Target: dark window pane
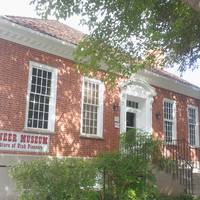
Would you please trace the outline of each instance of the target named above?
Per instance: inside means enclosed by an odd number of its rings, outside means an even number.
[[[30,101],[34,101],[34,94],[30,94]]]
[[[49,105],[45,105],[45,112],[48,112],[49,110]]]
[[[39,106],[38,102],[37,104],[36,102],[34,105],[34,110],[38,110]]]
[[[50,88],[47,88],[47,94],[50,95]]]
[[[41,86],[37,86],[37,93],[40,93],[41,91]]]
[[[43,112],[39,112],[39,119],[43,119],[43,114],[44,116]]]
[[[28,119],[28,124],[27,125],[28,127],[32,127],[32,119]]]
[[[49,104],[49,97],[46,97],[45,99],[45,103],[48,104]]]
[[[48,82],[47,86],[50,87],[51,87],[51,81],[49,79]]]
[[[43,111],[44,108],[44,104],[40,104],[40,106],[39,110],[42,111]]]
[[[33,128],[37,128],[37,120],[33,120]]]
[[[44,120],[48,120],[48,113],[45,113],[44,116]]]
[[[41,85],[41,78],[38,78],[37,80],[37,84],[40,85]]]
[[[42,84],[42,86],[46,86],[46,84],[47,80],[45,79],[43,79]]]
[[[40,103],[44,103],[44,96],[40,96]]]
[[[97,121],[94,121],[94,126],[97,127]]]
[[[38,119],[38,112],[34,112],[34,119]]]
[[[31,102],[29,102],[29,110],[33,110],[33,103]]]
[[[89,127],[86,127],[86,133],[89,134]]]
[[[52,73],[50,72],[48,72],[48,79],[51,79]]]
[[[42,94],[46,94],[46,87],[42,87]]]
[[[32,85],[31,88],[31,92],[35,92],[35,90],[36,86],[34,85]]]
[[[32,83],[35,84],[36,84],[36,77],[34,76],[32,76]]]
[[[43,122],[41,121],[39,121],[39,123],[38,127],[41,128],[42,128]]]
[[[41,76],[42,74],[42,70],[38,69],[38,76]]]
[[[126,121],[127,126],[132,127],[134,128],[135,126],[135,113],[128,112],[126,113],[126,117],[127,123]]]
[[[32,118],[33,113],[34,112],[30,111],[28,113],[28,118]]]
[[[44,121],[43,128],[46,129],[48,128],[48,122],[46,121]]]
[[[45,71],[43,71],[43,78],[46,78],[47,76],[47,72]]]
[[[37,75],[37,69],[35,68],[32,69],[32,74],[35,75]]]
[[[39,102],[39,95],[35,95],[35,101],[38,102]]]

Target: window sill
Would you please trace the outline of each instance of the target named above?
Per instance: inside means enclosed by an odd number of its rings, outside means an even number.
[[[47,130],[39,129],[25,128],[22,130],[27,133],[31,133],[42,134],[47,134],[51,135],[55,133],[55,132]]]
[[[105,139],[101,136],[91,135],[87,134],[89,135],[83,134],[82,135],[81,133],[80,138],[95,139],[103,140]]]

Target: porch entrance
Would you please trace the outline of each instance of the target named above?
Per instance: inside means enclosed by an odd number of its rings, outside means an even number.
[[[127,132],[129,130],[135,128],[140,129],[144,131],[151,132],[152,128],[152,107],[153,97],[156,94],[153,88],[146,82],[142,80],[134,78],[132,78],[124,83],[121,88],[121,95],[120,116],[120,129],[121,133]]]

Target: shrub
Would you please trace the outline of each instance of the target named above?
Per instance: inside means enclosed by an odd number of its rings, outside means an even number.
[[[155,178],[152,172],[152,167],[151,163],[154,152],[158,148],[157,142],[153,141],[151,137],[150,137],[144,132],[136,130],[132,130],[122,135],[121,142],[120,151],[115,153],[105,154],[101,155],[97,157],[97,167],[99,170],[104,172],[104,195],[106,200],[137,200],[144,200],[155,199],[157,192],[155,184]]]
[[[22,200],[75,200],[80,199],[87,200],[91,199],[94,200],[96,194],[93,189],[93,185],[95,184],[95,180],[96,172],[90,160],[67,158],[69,159],[52,159],[38,160],[30,162],[25,162],[15,166],[11,170],[11,175],[16,182],[17,188],[19,192],[19,199]]]
[[[137,130],[133,130],[122,135],[120,146],[120,151],[113,153],[106,153],[99,155],[95,158],[86,160],[82,159],[69,158],[65,159],[52,159],[38,160],[30,162],[25,162],[15,166],[11,170],[11,175],[15,181],[19,192],[19,199],[24,200],[102,200],[155,200],[157,196],[157,192],[155,184],[155,179],[152,173],[152,167],[151,163],[156,151],[158,151],[158,144],[150,138],[146,133]]]

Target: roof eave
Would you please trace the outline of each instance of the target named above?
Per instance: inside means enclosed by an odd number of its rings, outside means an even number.
[[[144,71],[138,73],[138,75],[142,77],[144,79],[150,84],[158,87],[163,88],[167,90],[173,91],[177,93],[192,97],[198,99],[200,99],[200,88],[195,86],[183,83],[175,79],[163,76],[159,74],[148,70],[144,70]]]
[[[53,37],[43,33],[35,31],[29,28],[22,26],[10,21],[4,16],[0,16],[0,38],[16,43],[36,49],[55,55],[71,60],[74,60],[73,53],[76,46],[76,45],[67,42]]]

